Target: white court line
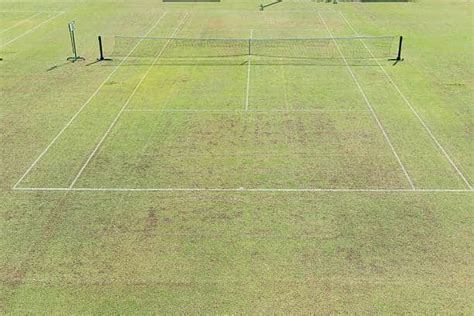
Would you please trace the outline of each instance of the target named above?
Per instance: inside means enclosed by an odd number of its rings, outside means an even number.
[[[457,172],[459,176],[470,190],[474,190],[472,186],[457,166],[444,148],[434,135],[430,128],[428,126],[414,108],[411,103],[408,99],[402,92],[398,86],[382,65],[378,60],[374,58],[379,66],[391,84],[395,89],[419,121],[431,138],[433,142],[437,145],[438,149],[440,150],[451,165],[453,169]],[[347,19],[343,13],[339,13],[346,23],[356,35],[358,34],[351,24]],[[368,51],[374,57],[374,55],[368,46],[362,41],[363,44]]]
[[[0,34],[3,34],[5,32],[9,31],[9,30],[21,25],[27,22],[33,18],[41,14],[42,14],[42,12],[38,12],[38,13],[32,15],[22,20],[7,28],[0,31]]]
[[[43,25],[56,18],[65,13],[63,12],[61,12],[46,20],[32,28],[16,37],[9,41],[1,45],[0,44],[0,49],[4,48],[5,47],[19,39],[27,35],[37,29]]]
[[[113,70],[104,80],[94,92],[71,118],[41,153],[33,162],[25,172],[15,184],[13,188],[16,188],[19,184],[31,171],[52,146],[72,123],[83,110],[94,98],[99,92],[102,88],[110,79],[113,75],[119,68],[135,50],[141,42],[139,41],[132,49],[128,54]],[[164,12],[157,21],[148,31],[145,35],[150,34],[153,29],[159,24],[162,19],[168,12]]]
[[[249,98],[250,84],[251,66],[251,61],[252,55],[251,57],[251,52],[249,51],[249,52],[248,61],[247,81],[246,89],[246,93],[245,110],[248,110],[249,108]],[[250,33],[249,44],[250,45],[251,45],[250,42],[252,40],[253,36],[253,28]],[[251,49],[249,45],[249,49],[250,50],[250,48]]]
[[[135,95],[139,88],[153,68],[156,63],[159,59],[168,46],[170,42],[171,38],[173,38],[181,28],[188,17],[190,13],[186,13],[185,15],[176,28],[171,36],[155,58],[133,90],[112,122],[85,162],[71,183],[69,188],[73,188],[75,184],[82,174],[83,172],[97,152],[117,122],[128,105]]]
[[[291,112],[300,113],[310,113],[333,112],[370,112],[369,110],[353,109],[314,109],[310,110],[300,109],[280,109],[258,110],[231,110],[197,109],[165,109],[161,110],[133,109],[127,109],[123,112],[146,112],[167,113],[165,112],[174,113],[238,113],[293,113]]]
[[[473,190],[461,189],[378,189],[356,189],[334,188],[294,188],[296,189],[288,188],[78,188],[28,188],[14,188],[13,191],[40,192],[42,191],[47,192],[49,191],[54,192],[246,192],[279,193],[301,193],[305,192],[312,193],[324,192],[345,193],[365,193],[412,193],[416,192],[421,193],[473,193]]]
[[[377,124],[385,139],[396,159],[398,163],[409,183],[412,190],[416,189],[415,188],[414,184],[408,173],[399,156],[390,140],[390,139],[374,110],[366,94],[344,55],[337,42],[334,42],[336,47],[348,69],[357,87],[374,118]],[[324,25],[331,37],[333,37],[332,33],[328,26],[322,17],[320,13],[318,13],[319,18]]]

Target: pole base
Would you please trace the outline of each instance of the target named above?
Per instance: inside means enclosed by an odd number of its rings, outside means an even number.
[[[392,58],[394,59],[389,59],[389,61],[393,61],[394,62],[393,65],[394,66],[398,64],[398,63],[403,61],[406,59],[402,58]]]
[[[106,61],[111,61],[114,59],[108,58],[100,57],[102,58],[97,58],[96,60],[97,62]]]
[[[67,61],[70,61],[74,63],[75,62],[79,60],[81,60],[85,61],[85,58],[80,56],[76,56],[78,57],[69,57],[68,56]]]

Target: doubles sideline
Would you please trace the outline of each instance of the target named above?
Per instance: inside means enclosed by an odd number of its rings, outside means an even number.
[[[437,147],[445,157],[455,171],[462,180],[467,187],[472,191],[473,187],[455,163],[448,153],[435,136],[431,130],[411,103],[382,65],[378,60],[374,58],[377,64],[380,68],[391,84],[409,108],[414,115],[418,120]],[[355,35],[359,34],[348,20],[343,13],[339,12],[338,13]],[[362,41],[363,44],[372,57],[374,57],[374,55],[368,46]]]
[[[59,12],[59,13],[51,17],[44,21],[33,27],[27,31],[23,33],[1,45],[0,44],[0,49],[1,49],[9,45],[19,39],[25,36],[34,31],[43,25],[60,16],[61,15],[62,15],[66,12]]]
[[[336,41],[335,43],[336,47],[344,62],[350,74],[360,93],[372,115],[376,123],[383,135],[392,152],[405,176],[412,190],[416,188],[404,165],[401,160],[381,122],[378,117],[374,109],[361,85],[342,51]],[[332,38],[333,34],[322,16],[318,11],[318,15],[322,23],[325,27]]]
[[[126,61],[129,56],[133,53],[140,43],[139,41],[129,53],[110,73],[99,86],[71,118],[46,147],[33,162],[15,184],[13,187],[15,189],[31,171],[42,158],[57,141],[65,131],[73,122],[90,102],[92,101],[99,92],[115,73]],[[152,31],[161,21],[168,12],[164,12],[153,25],[144,35],[149,35]]]

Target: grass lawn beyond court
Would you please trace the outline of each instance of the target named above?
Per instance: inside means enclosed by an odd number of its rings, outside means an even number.
[[[210,2],[112,1],[0,1],[0,293],[0,313],[5,314],[177,314],[276,314],[405,314],[471,314],[474,310],[473,228],[474,220],[473,100],[474,95],[473,2],[457,0],[421,0],[405,3],[324,3],[308,0],[285,0],[260,9],[261,1],[250,0]],[[71,46],[67,25],[71,21],[76,21],[76,45],[82,61],[70,62]],[[98,35],[102,38],[105,61],[99,61]],[[402,61],[396,61],[398,50],[403,35]]]

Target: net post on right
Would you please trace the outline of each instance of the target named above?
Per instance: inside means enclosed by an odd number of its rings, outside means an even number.
[[[391,61],[395,61],[394,65],[395,65],[399,62],[403,61],[405,59],[402,57],[402,53],[404,37],[403,36],[399,36],[398,47],[397,53],[397,57],[396,58],[388,59]]]

